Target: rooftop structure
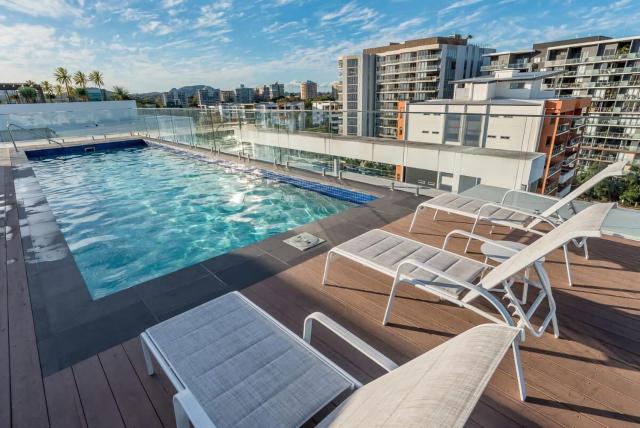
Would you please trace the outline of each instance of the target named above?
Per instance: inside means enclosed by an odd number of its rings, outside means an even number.
[[[448,145],[456,145],[530,153],[545,153],[545,157],[526,162],[524,157],[514,168],[527,173],[523,176],[522,189],[554,196],[563,196],[571,190],[584,121],[583,117],[590,103],[590,98],[554,98],[554,93],[543,84],[544,80],[557,75],[555,71],[539,72],[521,72],[514,70],[501,70],[492,75],[459,80],[455,81],[454,97],[450,100],[433,100],[420,103],[407,103],[402,110],[414,114],[404,115],[399,112],[398,139]],[[482,182],[489,184],[493,174],[510,175],[509,165],[497,157],[492,160],[487,159],[481,165],[469,163],[450,163],[433,170],[405,169],[406,181],[417,184],[428,181],[447,191],[461,192]]]

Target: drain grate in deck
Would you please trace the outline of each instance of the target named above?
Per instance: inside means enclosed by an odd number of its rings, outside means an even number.
[[[325,240],[306,232],[300,234],[287,239],[283,241],[287,244],[292,246],[300,250],[300,251],[304,251],[314,247],[323,243]]]

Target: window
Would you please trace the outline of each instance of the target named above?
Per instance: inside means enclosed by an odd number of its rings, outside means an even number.
[[[459,181],[458,192],[462,192],[469,189],[474,187],[480,184],[481,180],[480,178],[476,177],[461,175]]]
[[[524,89],[525,85],[524,82],[514,82],[510,83],[510,89]]]
[[[471,114],[466,116],[466,126],[464,138],[464,146],[480,147],[480,140],[482,129],[482,115]]]
[[[450,113],[446,115],[445,126],[445,141],[459,142],[460,127],[461,115],[459,114],[452,114]]]

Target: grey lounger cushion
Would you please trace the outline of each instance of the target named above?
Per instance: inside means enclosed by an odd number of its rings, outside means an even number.
[[[424,205],[469,217],[476,217],[481,207],[489,202],[483,200],[450,193],[444,193],[433,198],[424,203]],[[515,213],[508,209],[502,209],[498,207],[492,206],[483,209],[482,212],[483,217],[488,218],[493,221],[501,221],[515,223],[525,225],[534,220],[534,218],[520,213]]]
[[[203,409],[217,427],[276,427],[301,425],[338,395],[352,386],[348,380],[308,348],[304,343],[257,310],[236,293],[230,293],[147,329],[147,333],[183,384],[196,398]]]
[[[492,324],[486,324],[474,328],[451,339],[446,342],[359,389],[319,424],[324,427],[455,427],[464,425],[501,360],[519,332],[516,328]]]
[[[468,258],[425,244],[378,229],[373,229],[336,247],[337,253],[346,253],[368,263],[375,265],[390,276],[394,276],[398,266],[402,261],[410,259],[423,263],[445,272],[460,280],[471,282],[479,276],[485,265]],[[452,295],[457,296],[465,290],[461,287],[453,284],[449,281],[423,270],[414,268],[406,272],[412,277],[411,283],[419,286],[421,282],[438,286]]]

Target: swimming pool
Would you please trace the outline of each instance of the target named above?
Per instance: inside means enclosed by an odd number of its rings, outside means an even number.
[[[75,153],[31,159],[31,165],[92,297],[97,299],[210,258],[253,243],[290,229],[340,212],[356,205],[348,200],[365,202],[370,196],[256,169],[241,171],[235,164],[206,162],[169,149],[144,145],[86,153]],[[341,200],[321,193],[336,194]]]

